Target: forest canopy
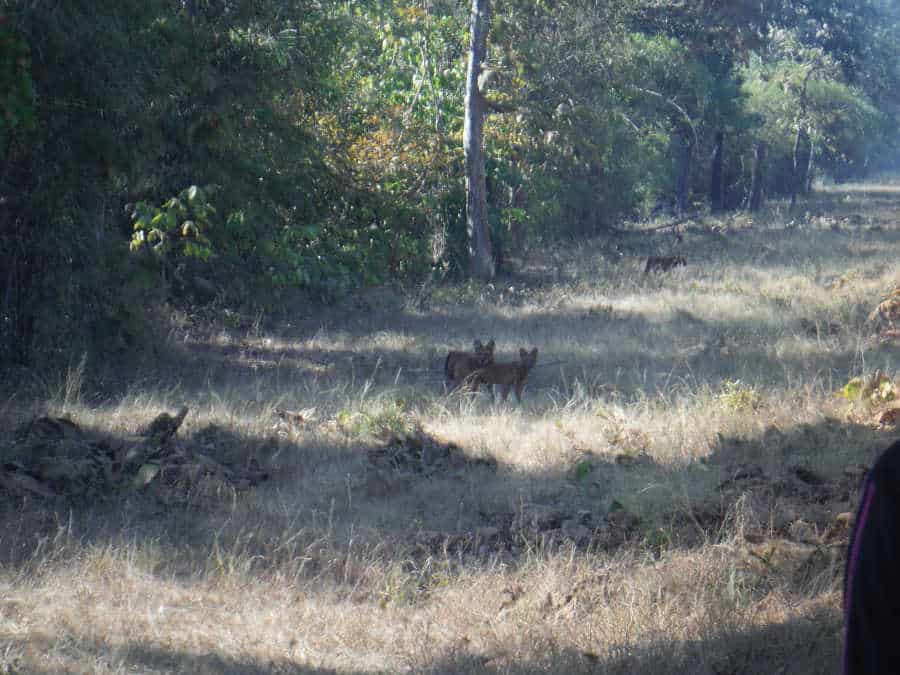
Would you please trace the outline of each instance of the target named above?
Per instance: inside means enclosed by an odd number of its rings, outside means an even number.
[[[123,0],[113,3],[6,0],[0,14],[0,363],[50,361],[86,350],[137,350],[154,311],[167,302],[276,309],[300,300],[326,302],[362,285],[467,274],[466,182],[462,140],[470,6],[451,0]],[[551,239],[602,234],[609,227],[660,208],[674,212],[749,208],[756,174],[760,195],[801,200],[815,178],[842,181],[897,167],[900,12],[889,0],[647,0],[516,0],[492,4],[487,59],[477,83],[492,105],[484,133],[488,222],[495,251],[517,253]]]

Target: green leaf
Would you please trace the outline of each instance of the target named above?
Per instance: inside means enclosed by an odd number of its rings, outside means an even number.
[[[838,395],[848,399],[849,400],[858,400],[861,396],[864,384],[862,378],[858,377],[855,377],[846,384],[838,394]]]
[[[317,225],[307,225],[300,228],[301,234],[305,237],[312,239],[316,238],[321,234],[322,228]]]
[[[579,481],[582,480],[590,474],[593,468],[591,462],[587,460],[584,460],[576,464],[574,468],[574,478]]]
[[[141,201],[136,204],[135,208],[135,212],[139,220],[145,220],[152,216],[153,210],[148,206],[146,202]]]
[[[877,396],[883,401],[893,400],[897,394],[893,383],[889,377],[882,374],[877,384]]]

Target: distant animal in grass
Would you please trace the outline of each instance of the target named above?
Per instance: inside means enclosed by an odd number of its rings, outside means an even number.
[[[868,317],[869,323],[878,323],[882,321],[886,321],[891,329],[895,329],[895,324],[900,318],[900,285],[892,290],[888,296],[872,311]]]
[[[450,351],[446,358],[444,367],[445,381],[445,389],[453,389],[468,379],[472,373],[493,363],[494,359],[495,342],[492,338],[486,345],[482,345],[481,341],[476,339],[473,343],[473,352],[459,351]]]
[[[530,352],[522,347],[519,353],[520,357],[519,362],[507,363],[494,363],[474,372],[470,376],[473,390],[477,391],[482,384],[487,385],[493,401],[494,397],[493,386],[500,386],[502,399],[506,401],[510,389],[514,389],[517,401],[521,403],[523,390],[526,384],[530,372],[537,362],[538,350],[535,346]]]
[[[688,263],[683,256],[649,256],[645,265],[644,274],[648,274],[651,272],[667,272],[678,266],[684,266]]]

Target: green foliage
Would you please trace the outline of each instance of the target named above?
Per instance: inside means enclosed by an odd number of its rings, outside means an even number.
[[[843,165],[864,162],[872,144],[878,138],[885,123],[883,116],[859,88],[847,84],[838,65],[819,47],[810,48],[799,43],[795,35],[782,31],[772,43],[777,47],[774,59],[753,58],[743,70],[743,89],[747,96],[747,110],[759,120],[755,135],[766,142],[769,148],[770,164],[776,169],[768,173],[767,190],[772,194],[784,193],[790,186],[789,174],[798,126],[803,125],[816,152],[815,159],[819,168],[832,174],[838,173]]]
[[[672,545],[672,534],[668,529],[661,527],[649,527],[644,532],[642,539],[642,546],[650,551],[655,557],[661,557]]]
[[[846,399],[852,403],[859,402],[876,405],[895,400],[898,394],[896,384],[887,376],[879,371],[867,380],[860,377],[855,377],[848,381],[836,395]]]
[[[131,247],[132,251],[141,250],[146,244],[161,259],[168,259],[178,254],[188,258],[194,257],[206,260],[211,256],[210,241],[206,234],[211,225],[209,217],[215,213],[215,209],[209,202],[207,197],[208,191],[194,186],[190,186],[168,200],[160,207],[151,206],[143,202],[138,202],[132,215],[134,221]]]
[[[589,460],[580,460],[571,468],[570,473],[573,480],[579,482],[584,480],[589,477],[594,468],[592,462]]]
[[[852,401],[860,399],[864,385],[862,378],[856,377],[850,380],[838,393],[838,395]]]
[[[878,151],[877,147],[882,141],[890,123],[885,114],[877,109],[860,89],[835,81],[816,81],[810,85],[810,97],[813,107],[819,114],[817,131],[817,166],[828,175],[839,176],[844,173],[859,173],[871,156]]]
[[[7,141],[10,133],[18,129],[29,130],[34,128],[34,93],[30,70],[31,64],[29,48],[20,35],[15,34],[10,24],[10,17],[0,12],[0,158],[5,158]]]
[[[319,225],[308,225],[301,227],[286,227],[272,248],[270,275],[276,289],[294,285],[314,289],[328,298],[341,295],[352,288],[384,282],[392,271],[405,276],[415,271],[412,266],[423,264],[424,256],[420,243],[407,234],[373,224],[364,228],[346,228],[339,230]]]
[[[356,436],[376,436],[380,435],[399,436],[410,433],[413,427],[413,422],[409,416],[408,403],[402,399],[396,399],[385,404],[379,411],[371,412],[362,410],[354,411],[345,409],[338,412],[336,419],[337,424],[345,433]]]
[[[5,215],[0,221],[0,359],[62,360],[111,334],[127,350],[152,311],[144,299],[165,280],[166,297],[179,302],[213,300],[274,309],[298,295],[325,301],[366,284],[468,271],[462,140],[469,6],[449,0],[351,0],[333,4],[309,0],[175,3],[164,0],[45,3],[9,0],[0,15],[0,146],[5,161],[0,183]],[[671,198],[685,177],[697,203],[709,188],[713,145],[720,132],[727,138],[725,180],[732,206],[744,198],[755,143],[769,143],[768,193],[786,186],[797,128],[808,128],[817,170],[844,177],[897,154],[888,139],[896,138],[900,12],[886,4],[856,12],[856,0],[785,3],[775,0],[708,3],[569,0],[538,2],[494,3],[488,67],[481,77],[492,109],[485,126],[489,224],[497,250],[518,253],[553,237],[592,234]],[[210,293],[182,293],[201,268]],[[221,186],[217,191],[182,189],[194,184]],[[684,174],[684,147],[694,162]]]

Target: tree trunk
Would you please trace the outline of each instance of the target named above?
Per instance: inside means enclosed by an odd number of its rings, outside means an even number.
[[[766,154],[766,143],[763,141],[759,141],[756,148],[752,171],[751,190],[748,207],[750,212],[757,212],[760,208],[762,204],[763,194],[763,188],[764,166]]]
[[[794,209],[798,193],[802,193],[806,184],[806,174],[808,169],[811,151],[810,139],[805,123],[801,122],[798,126],[798,130],[795,140],[793,155],[793,162],[791,182],[791,192],[790,211]]]
[[[463,140],[466,163],[467,218],[471,272],[476,278],[491,279],[495,276],[495,268],[488,228],[485,172],[483,146],[483,123],[486,110],[486,102],[478,86],[478,77],[486,56],[489,21],[489,0],[472,0],[471,38],[466,86],[464,132]]]
[[[724,131],[718,130],[715,136],[715,148],[712,163],[710,193],[710,204],[712,213],[724,211],[724,150],[725,136]]]
[[[807,165],[804,189],[804,195],[807,196],[812,192],[812,185],[814,177],[814,172],[813,168],[814,162],[814,154],[815,150],[812,142],[810,142],[808,161]]]
[[[800,94],[799,107],[797,121],[797,132],[793,152],[793,161],[790,190],[791,196],[789,212],[794,209],[798,192],[802,192],[806,184],[806,176],[811,158],[811,144],[807,119],[808,101],[808,83],[811,76],[817,71],[813,66],[807,73],[804,78]]]
[[[679,215],[686,212],[688,204],[690,189],[690,179],[692,168],[694,147],[693,134],[688,134],[683,139],[682,152],[679,164],[679,171],[676,190],[676,211]]]

